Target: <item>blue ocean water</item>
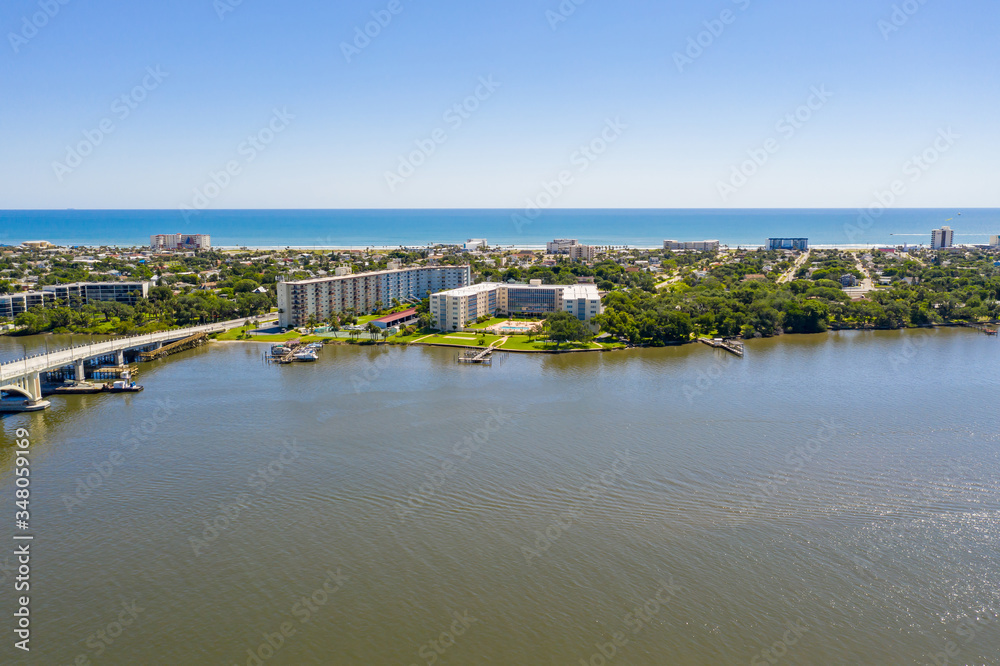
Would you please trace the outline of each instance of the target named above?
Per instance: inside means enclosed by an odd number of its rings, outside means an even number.
[[[956,231],[955,243],[987,243],[991,235],[1000,234],[1000,209],[899,209],[875,211],[881,215],[866,217],[863,211],[842,209],[750,209],[746,210],[662,209],[543,210],[532,218],[521,210],[205,210],[186,218],[179,210],[108,210],[0,211],[0,244],[16,244],[29,239],[72,245],[146,245],[152,233],[210,233],[214,246],[280,247],[393,247],[462,242],[470,238],[485,238],[493,245],[538,247],[555,238],[575,238],[586,244],[646,247],[661,247],[663,239],[690,240],[717,239],[730,246],[759,246],[769,237],[807,237],[812,245],[928,244],[931,230],[947,223]]]

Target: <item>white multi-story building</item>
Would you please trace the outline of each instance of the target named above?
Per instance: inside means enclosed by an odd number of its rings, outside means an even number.
[[[462,248],[467,251],[474,251],[488,248],[488,244],[487,239],[468,239]]]
[[[150,236],[150,246],[153,251],[176,250],[206,250],[211,248],[210,235],[204,234],[159,234]]]
[[[1000,247],[1000,235],[993,235],[991,238],[990,245],[994,247]]]
[[[720,246],[720,240],[688,241],[664,240],[663,247],[664,250],[679,251],[718,251]]]
[[[306,325],[311,315],[321,322],[332,315],[350,310],[359,314],[374,311],[378,306],[389,307],[395,298],[402,302],[421,300],[432,293],[468,286],[471,282],[471,267],[465,266],[418,267],[353,274],[338,275],[299,281],[280,281],[276,284],[280,323],[286,327]]]
[[[568,253],[571,247],[576,246],[579,242],[575,239],[556,239],[546,244],[546,250],[547,254],[555,254]]]
[[[596,252],[597,248],[594,246],[577,244],[569,247],[569,258],[575,261],[593,261],[596,256]]]
[[[447,331],[463,330],[467,322],[474,321],[481,315],[541,315],[563,311],[571,313],[582,321],[589,321],[604,311],[596,284],[562,285],[544,285],[538,280],[532,280],[530,284],[482,283],[434,294],[430,298],[431,312],[436,328]]]
[[[948,248],[952,247],[954,232],[949,226],[943,226],[939,229],[932,230],[931,235],[931,248],[935,250]]]
[[[42,288],[44,292],[55,294],[55,298],[64,302],[71,307],[91,304],[103,301],[114,301],[134,306],[140,300],[148,298],[151,283],[147,281],[137,282],[80,282],[67,284],[47,285]]]

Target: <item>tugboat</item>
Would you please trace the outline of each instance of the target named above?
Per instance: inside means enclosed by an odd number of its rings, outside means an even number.
[[[138,385],[133,381],[130,381],[130,376],[129,372],[122,372],[121,379],[104,385],[104,391],[114,393],[136,393],[144,390],[144,386]]]
[[[129,382],[124,380],[118,380],[109,384],[105,384],[104,391],[112,393],[135,393],[143,391],[144,387],[133,382]]]

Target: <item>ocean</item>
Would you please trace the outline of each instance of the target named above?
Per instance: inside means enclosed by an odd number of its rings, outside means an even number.
[[[1000,209],[897,209],[872,212],[843,209],[759,209],[737,210],[686,209],[572,209],[535,211],[505,210],[208,210],[186,215],[178,210],[108,210],[0,211],[0,244],[17,244],[26,240],[45,240],[62,245],[147,245],[150,235],[160,233],[211,234],[213,247],[258,247],[346,248],[423,246],[434,243],[458,243],[470,238],[486,238],[491,245],[536,248],[555,238],[576,238],[582,243],[603,246],[661,247],[663,239],[688,240],[717,239],[732,247],[763,245],[768,237],[808,237],[811,246],[928,245],[931,230],[947,224],[956,231],[955,243],[974,244],[987,243],[991,235],[1000,234]]]

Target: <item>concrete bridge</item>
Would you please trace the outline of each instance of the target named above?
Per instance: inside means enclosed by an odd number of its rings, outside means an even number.
[[[21,395],[27,400],[25,407],[30,408],[41,402],[41,374],[71,366],[75,368],[75,376],[78,381],[84,381],[85,361],[110,356],[116,357],[119,366],[124,366],[124,355],[126,351],[141,349],[155,349],[167,343],[182,339],[198,333],[216,333],[243,326],[247,319],[239,319],[120,338],[89,344],[78,345],[71,348],[32,355],[0,364],[0,391]],[[274,319],[276,314],[253,318],[260,323]]]

